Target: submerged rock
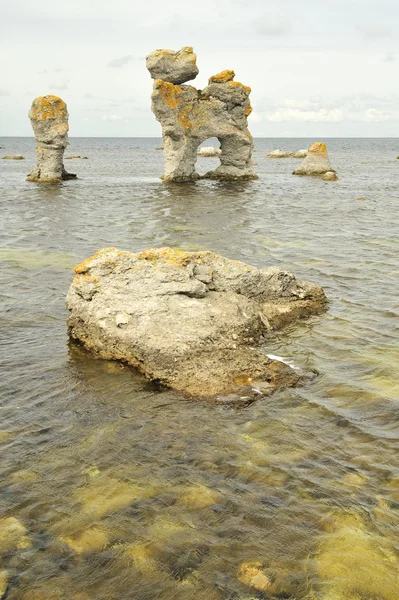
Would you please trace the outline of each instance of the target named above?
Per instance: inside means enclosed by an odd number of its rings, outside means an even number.
[[[257,178],[252,168],[251,158],[253,149],[253,141],[247,125],[247,118],[252,110],[249,99],[251,89],[234,80],[234,71],[227,70],[210,77],[208,84],[202,91],[192,86],[179,84],[194,78],[198,72],[192,48],[184,48],[178,52],[167,50],[158,50],[147,56],[147,67],[155,80],[152,97],[152,110],[162,126],[165,166],[164,181],[184,182],[198,179],[199,175],[195,171],[198,146],[209,138],[217,137],[221,145],[221,164],[213,171],[207,173],[205,177],[217,179],[252,179]]]
[[[80,554],[88,552],[94,552],[102,550],[106,548],[108,544],[108,537],[104,529],[98,526],[92,526],[85,530],[76,532],[69,536],[60,537],[61,541],[70,547],[76,554]]]
[[[30,547],[31,543],[29,538],[26,535],[27,531],[24,525],[15,517],[10,517],[6,518],[0,519],[0,555],[17,549],[24,549]]]
[[[240,566],[238,576],[238,580],[242,583],[262,592],[267,590],[271,587],[271,582],[268,576],[263,572],[262,568],[263,566],[261,562],[257,561],[252,561],[244,563]]]
[[[122,360],[136,367],[151,379],[188,394],[205,397],[250,388],[256,379],[268,382],[269,393],[278,387],[296,385],[304,380],[304,374],[279,361],[273,360],[255,346],[272,330],[321,310],[326,300],[323,290],[315,284],[298,281],[292,274],[275,267],[260,269],[225,258],[209,251],[189,252],[167,248],[149,249],[139,253],[126,252],[107,247],[75,267],[75,277],[67,295],[67,306],[71,313],[68,322],[70,336],[104,358]]]
[[[221,155],[221,151],[219,148],[215,148],[211,146],[207,146],[209,147],[201,147],[198,151],[198,156],[205,157],[218,157]]]
[[[328,157],[327,149],[325,144],[321,142],[316,142],[309,148],[307,156],[298,168],[292,173],[298,175],[322,175],[328,172],[336,173],[331,166]]]
[[[0,572],[0,600],[4,597],[7,590],[8,584],[8,572],[4,570]]]
[[[63,156],[67,143],[69,126],[68,125],[68,115],[66,103],[61,98],[52,95],[37,97],[33,102],[29,115],[34,132],[37,144],[37,167],[27,176],[27,181],[42,183],[55,183],[65,180],[77,178],[75,174],[66,173],[63,163]]]
[[[21,155],[17,155],[11,156],[12,155],[7,155],[2,157],[3,160],[23,160],[26,158]]]

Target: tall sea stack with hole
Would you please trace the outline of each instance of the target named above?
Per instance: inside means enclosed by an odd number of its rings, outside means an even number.
[[[63,160],[64,151],[67,145],[69,125],[67,107],[65,103],[61,98],[51,95],[37,97],[33,102],[29,114],[30,119],[37,143],[36,149],[37,153],[37,164],[35,168],[27,177],[27,181],[42,183],[56,183],[70,179],[75,179],[77,175],[67,173],[64,167]]]
[[[123,361],[137,368],[149,378],[190,396],[214,398],[218,395],[241,393],[255,399],[259,394],[268,395],[281,386],[295,386],[307,379],[309,374],[267,357],[267,338],[283,326],[323,310],[327,301],[322,288],[314,284],[297,280],[294,275],[275,267],[261,269],[228,259],[209,251],[187,252],[170,248],[147,249],[139,253],[121,251],[116,248],[105,248],[75,267],[75,276],[68,293],[66,303],[70,313],[68,323],[70,336],[101,357]]]
[[[209,138],[217,137],[221,147],[220,166],[206,174],[207,178],[232,180],[241,179],[257,179],[252,167],[253,139],[248,129],[247,118],[252,110],[249,99],[250,88],[234,80],[235,75],[234,71],[226,70],[210,78],[207,86],[201,91],[190,85],[181,85],[197,76],[196,56],[191,47],[184,47],[177,52],[170,50],[156,50],[147,56],[146,65],[154,81],[152,100],[152,110],[162,127],[165,169],[163,181],[184,182],[200,178],[195,169],[198,146]]]

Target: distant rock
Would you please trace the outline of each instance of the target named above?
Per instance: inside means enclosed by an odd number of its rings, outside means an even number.
[[[198,156],[205,157],[218,157],[222,154],[220,148],[215,148],[211,146],[207,146],[209,147],[203,147],[199,148],[198,152]]]
[[[83,159],[88,159],[88,157],[86,156],[74,155],[69,156],[65,157],[66,161],[68,158],[68,160],[73,159],[80,159],[85,160]]]
[[[178,51],[164,49],[152,51],[146,58],[146,66],[154,80],[160,79],[160,80],[174,84],[179,85],[195,78],[199,72],[196,62],[196,57],[192,47],[184,47]]]
[[[27,176],[27,181],[42,183],[56,183],[64,180],[77,178],[75,174],[66,173],[63,163],[63,157],[65,149],[67,145],[68,133],[69,128],[67,107],[65,103],[61,98],[51,95],[38,97],[33,101],[29,115],[34,132],[37,144],[36,148],[37,152],[37,167]]]
[[[257,178],[252,167],[253,140],[248,128],[247,118],[252,110],[249,99],[251,88],[233,80],[235,71],[226,70],[210,77],[208,85],[201,91],[192,86],[179,84],[195,77],[198,72],[195,62],[195,55],[191,47],[186,47],[177,52],[169,50],[156,50],[147,57],[147,67],[155,80],[152,95],[152,110],[162,127],[165,169],[163,178],[165,182],[179,182],[194,181],[200,177],[195,168],[198,147],[209,138],[218,138],[221,147],[220,164],[216,169],[201,176],[206,178],[232,180]]]
[[[294,153],[292,152],[287,152],[283,150],[279,149],[275,150],[274,150],[268,154],[267,153],[267,158],[292,158],[294,157]]]
[[[26,158],[21,155],[17,155],[11,156],[12,155],[7,155],[1,158],[4,160],[23,160]]]
[[[309,148],[307,156],[298,168],[292,174],[299,175],[323,175],[328,172],[335,172],[331,166],[328,157],[327,149],[325,144],[321,142],[316,142]]]
[[[149,249],[139,253],[120,251],[115,248],[105,248],[75,267],[75,277],[65,300],[70,313],[68,324],[71,338],[78,340],[88,349],[107,359],[121,360],[139,369],[149,378],[192,396],[207,397],[243,390],[251,394],[269,394],[281,386],[294,386],[306,379],[306,375],[282,362],[268,358],[265,352],[255,347],[273,330],[323,309],[325,305],[324,291],[315,284],[298,281],[292,274],[277,268],[258,269],[238,261],[233,261],[208,251],[187,252],[170,248]]]
[[[328,171],[323,175],[322,179],[325,181],[336,181],[339,179],[334,171]]]
[[[308,149],[300,149],[294,154],[294,158],[306,158],[306,157],[308,153]]]

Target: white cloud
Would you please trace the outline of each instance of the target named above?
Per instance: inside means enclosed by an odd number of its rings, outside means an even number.
[[[255,21],[255,29],[258,34],[264,36],[277,37],[285,35],[291,31],[291,26],[290,21],[286,18],[271,16],[263,16]]]
[[[394,62],[395,60],[395,56],[393,52],[387,52],[382,59],[382,62],[387,62],[385,63]]]
[[[60,91],[67,90],[69,86],[68,85],[68,81],[65,81],[61,82],[54,82],[49,85],[49,88],[56,91]]]
[[[306,110],[290,108],[281,108],[267,114],[267,119],[272,122],[300,121],[309,122],[339,122],[343,120],[343,111],[340,109],[332,109]]]
[[[384,39],[391,36],[391,32],[390,28],[386,27],[387,26],[376,24],[371,25],[361,25],[357,27],[358,31],[362,34],[365,39],[369,40],[380,39]]]
[[[133,60],[135,59],[132,55],[128,55],[118,58],[116,58],[110,61],[107,66],[113,68],[119,68],[127,64]]]
[[[123,118],[119,115],[113,114],[109,115],[102,115],[101,119],[104,121],[117,121],[122,119]]]

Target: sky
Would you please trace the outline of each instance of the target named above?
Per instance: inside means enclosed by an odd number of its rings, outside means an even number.
[[[0,136],[29,136],[33,134],[27,114],[33,98],[51,93],[61,97],[68,104],[70,136],[160,137],[161,129],[151,111],[152,80],[145,66],[145,56],[156,48],[178,49],[184,46],[194,46],[200,71],[195,81],[188,82],[200,89],[206,86],[209,77],[225,69],[234,69],[237,80],[252,87],[251,100],[254,109],[248,120],[251,133],[257,137],[399,137],[399,0],[279,0],[202,0],[198,2],[184,0],[71,0],[67,2],[20,0],[0,0]]]

